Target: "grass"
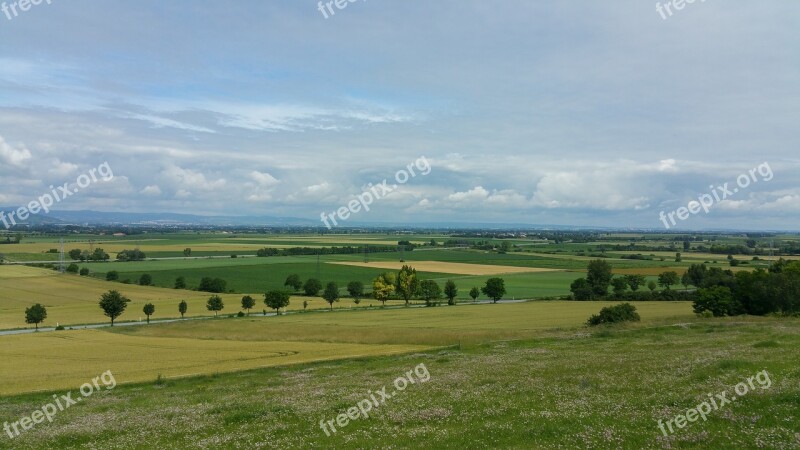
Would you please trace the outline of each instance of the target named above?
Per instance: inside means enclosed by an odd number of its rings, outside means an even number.
[[[692,326],[633,329],[614,328],[595,334],[570,331],[520,340],[386,357],[372,357],[305,364],[175,380],[127,385],[99,393],[12,441],[0,436],[0,448],[30,449],[39,448],[343,448],[596,448],[600,449],[683,448],[797,448],[800,443],[800,376],[796,364],[796,350],[800,345],[800,320],[762,319],[750,324],[711,320]],[[656,422],[679,415],[707,398],[707,393],[731,392],[736,383],[767,369],[773,386],[756,390],[668,437],[662,435]],[[383,386],[393,392],[393,380],[423,363],[431,375],[427,383],[416,383],[371,411],[370,418],[354,420],[329,437],[320,429],[319,421],[332,419]],[[0,418],[14,421],[51,400],[51,392],[0,398]],[[779,347],[755,348],[753,343],[779,341]]]

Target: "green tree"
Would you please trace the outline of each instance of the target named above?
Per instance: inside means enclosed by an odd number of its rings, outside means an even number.
[[[646,278],[644,275],[634,274],[624,275],[624,279],[632,291],[636,292],[640,286],[646,285]]]
[[[186,248],[183,250],[183,254],[186,258],[187,257],[191,256],[192,250],[191,248]]]
[[[339,301],[339,290],[338,285],[334,282],[328,282],[322,295],[322,296],[329,304],[332,311],[332,304]]]
[[[82,276],[88,276],[90,272],[88,268],[81,268],[79,274]]]
[[[494,277],[487,280],[484,287],[481,290],[486,296],[490,298],[496,303],[505,295],[506,291],[503,278]]]
[[[146,273],[141,275],[139,281],[139,285],[144,286],[152,286],[153,284],[152,276],[149,274],[147,274]]]
[[[242,307],[246,312],[247,310],[247,315],[249,316],[250,311],[255,305],[255,299],[248,295],[242,297],[241,302]]]
[[[712,286],[714,287],[699,289],[697,297],[693,304],[693,309],[695,313],[701,313],[706,310],[710,311],[716,318],[733,314],[736,308],[731,290],[725,286]]]
[[[80,260],[81,256],[82,250],[78,249],[73,249],[68,252],[68,256],[73,260]]]
[[[224,293],[226,290],[227,282],[220,278],[202,277],[198,289],[200,291],[212,293]]]
[[[612,266],[608,262],[601,259],[590,261],[588,266],[586,279],[592,289],[594,294],[601,297],[607,295],[608,291],[608,288],[612,278]]]
[[[572,293],[574,300],[582,301],[586,301],[594,299],[594,292],[591,286],[588,281],[584,278],[580,278],[573,281],[570,286],[570,290]]]
[[[184,300],[182,300],[179,304],[179,308],[178,308],[182,318],[184,318],[185,313],[188,311],[188,305],[186,301]]]
[[[47,317],[47,311],[45,307],[38,303],[30,307],[25,309],[25,320],[27,324],[34,324],[37,331],[38,329],[38,324],[43,322]]]
[[[322,284],[321,281],[315,278],[309,278],[303,285],[303,290],[306,296],[317,296],[319,292],[322,288]]]
[[[206,307],[210,311],[214,312],[216,317],[218,312],[224,309],[224,302],[222,298],[218,295],[212,295],[207,301]]]
[[[610,324],[628,321],[640,321],[641,319],[634,306],[629,303],[625,303],[617,305],[602,308],[599,314],[591,316],[587,323],[588,325],[593,326],[604,324]]]
[[[469,294],[473,301],[477,300],[477,299],[480,295],[480,288],[476,287],[472,287],[469,293]]]
[[[625,292],[628,287],[627,281],[622,277],[614,277],[611,281],[612,289],[613,287],[614,294],[618,296]]]
[[[357,305],[360,303],[360,299],[364,296],[364,284],[360,281],[350,281],[347,286],[347,290],[349,294],[353,299],[355,304]]]
[[[510,251],[511,251],[512,246],[510,242],[508,241],[502,241],[500,246],[499,248],[499,252],[504,254],[509,252]]]
[[[273,290],[266,293],[264,301],[267,306],[272,309],[276,309],[276,315],[280,315],[280,308],[286,308],[290,303],[290,293],[285,291],[277,290]]]
[[[708,273],[708,269],[706,265],[702,264],[692,264],[687,270],[686,275],[688,279],[689,284],[699,288],[700,287],[704,287],[705,283]]]
[[[150,316],[154,314],[155,310],[155,306],[151,303],[148,303],[144,305],[143,309],[143,313],[146,314],[147,318],[147,322],[149,325],[150,321]]]
[[[448,301],[448,305],[455,305],[455,299],[458,293],[457,286],[453,280],[447,280],[445,284],[444,290],[444,294]]]
[[[373,294],[374,298],[382,302],[384,307],[389,297],[394,293],[395,289],[396,277],[394,273],[386,272],[379,275],[373,282]]]
[[[68,273],[77,274],[79,271],[79,266],[76,264],[72,263],[66,268],[66,272]]]
[[[406,265],[403,265],[397,276],[395,290],[405,301],[407,307],[411,298],[416,295],[419,289],[419,282],[416,270],[410,266]]]
[[[184,276],[180,276],[176,278],[174,286],[174,289],[186,289],[187,285],[186,286],[186,281]]]
[[[658,284],[668,290],[670,289],[670,286],[678,284],[681,281],[677,273],[673,271],[666,271],[658,275]]]
[[[656,282],[652,280],[649,280],[647,284],[648,289],[652,292],[656,290],[657,286]]]
[[[675,262],[682,262],[682,257],[680,252],[677,252],[675,258]]]
[[[290,287],[295,291],[302,289],[303,284],[298,274],[292,274],[287,277],[283,286]]]
[[[434,306],[438,305],[438,301],[442,296],[442,292],[440,287],[435,280],[424,280],[420,283],[420,287],[419,289],[421,296],[425,301],[427,306]]]
[[[113,270],[106,273],[106,280],[109,281],[115,281],[119,280],[119,274],[117,271]]]
[[[114,320],[123,314],[130,300],[122,295],[117,290],[111,290],[106,293],[102,294],[99,304],[105,315],[111,319],[111,326],[114,326]]]

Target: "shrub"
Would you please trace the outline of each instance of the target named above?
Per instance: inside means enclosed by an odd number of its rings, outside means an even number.
[[[89,274],[89,269],[87,268],[81,268],[79,274],[82,276],[88,276]]]
[[[594,326],[602,324],[608,324],[619,323],[629,321],[640,321],[640,316],[636,311],[636,307],[628,303],[624,303],[618,305],[602,308],[599,314],[591,316],[587,323],[591,326]]]
[[[54,329],[57,331],[61,331],[65,330],[65,327],[63,325],[59,325]]]

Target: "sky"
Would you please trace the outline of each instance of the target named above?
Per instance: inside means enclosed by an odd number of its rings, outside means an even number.
[[[22,11],[16,1],[6,0],[0,16],[0,206],[25,205],[107,162],[114,179],[95,181],[54,205],[52,209],[292,217],[318,221],[387,180],[391,189],[338,224],[517,223],[633,228],[799,230],[800,212],[800,3],[781,0],[698,0],[679,9],[671,2],[643,0],[587,1],[359,0],[330,5],[308,0],[169,1],[45,0]],[[422,161],[430,166],[398,184],[396,175]],[[707,209],[692,203],[704,195],[714,201]],[[675,215],[682,206],[694,212]]]

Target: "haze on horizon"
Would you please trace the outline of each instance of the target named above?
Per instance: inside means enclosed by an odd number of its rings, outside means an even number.
[[[58,204],[58,209],[295,217],[317,220],[424,155],[431,165],[431,173],[413,178],[350,219],[356,223],[517,223],[659,228],[659,212],[674,210],[766,162],[775,176],[758,182],[681,223],[675,229],[796,229],[800,213],[800,31],[797,27],[800,4],[774,0],[757,3],[742,0],[694,2],[665,20],[657,11],[655,1],[577,2],[444,0],[435,2],[354,1],[332,15],[322,14],[316,1],[270,2],[55,1],[34,6],[10,20],[0,12],[0,206],[23,205],[105,161],[114,169],[114,180],[90,187]]]

